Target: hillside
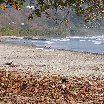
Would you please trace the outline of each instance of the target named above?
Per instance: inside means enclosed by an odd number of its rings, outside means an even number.
[[[103,20],[98,22],[98,21],[94,23],[90,24],[90,23],[86,26],[83,22],[82,18],[77,16],[71,11],[70,11],[68,27],[67,25],[66,27],[64,23],[60,24],[62,25],[57,25],[56,22],[50,19],[45,18],[44,16],[40,18],[35,16],[34,16],[33,20],[28,20],[28,17],[31,12],[32,11],[28,8],[26,8],[27,4],[25,4],[22,10],[23,11],[18,11],[11,8],[5,11],[0,10],[1,15],[0,16],[0,35],[15,35],[19,36],[34,35],[56,36],[60,36],[79,35],[103,35],[104,31],[104,22]],[[62,14],[63,13],[58,13],[61,14],[60,16],[62,16]]]

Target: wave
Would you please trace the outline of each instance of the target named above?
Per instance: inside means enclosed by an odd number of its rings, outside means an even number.
[[[83,42],[87,40],[79,40]]]
[[[93,40],[92,42],[97,45],[103,44],[102,43],[102,41],[95,41]]]
[[[48,41],[43,42],[47,44],[52,44],[54,42]]]
[[[57,41],[61,42],[62,40],[62,42],[66,41],[70,41],[70,38],[68,38],[64,37],[66,38],[55,39],[51,39],[51,41],[55,42],[59,42]]]
[[[56,42],[61,40],[59,39],[51,39],[51,41],[55,41]]]
[[[58,40],[60,41],[70,41],[70,39],[64,38],[62,39]]]
[[[69,36],[70,39],[95,39],[100,40],[104,40],[104,35],[100,35],[102,36]]]

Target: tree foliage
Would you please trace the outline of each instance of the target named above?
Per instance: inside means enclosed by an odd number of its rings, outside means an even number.
[[[52,17],[51,16],[49,12],[50,10],[54,10],[56,14],[60,10],[65,13],[63,17],[64,17],[62,21],[63,22],[64,20],[66,24],[68,22],[67,18],[70,12],[70,9],[74,10],[75,13],[79,16],[83,17],[84,22],[95,21],[104,17],[104,0],[29,0],[29,4],[30,6],[34,6],[34,9],[33,9],[31,14],[29,15],[28,20],[33,18],[34,14],[38,16],[39,17],[41,17],[43,13],[48,18]],[[26,0],[27,1],[23,0],[0,0],[0,8],[3,10],[7,9],[5,8],[13,7],[18,10],[21,10],[24,3],[28,1]]]

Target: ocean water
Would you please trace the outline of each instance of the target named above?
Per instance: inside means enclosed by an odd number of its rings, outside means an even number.
[[[37,40],[39,39],[33,39],[17,38],[18,39],[9,38],[2,41],[5,43],[9,43],[21,45],[28,45],[32,46],[45,47],[49,47],[55,49],[60,49],[69,50],[85,52],[97,53],[104,54],[104,35],[102,36],[95,36],[87,37],[75,36],[71,36],[63,38],[48,38],[45,40],[44,38],[43,40],[41,39]]]

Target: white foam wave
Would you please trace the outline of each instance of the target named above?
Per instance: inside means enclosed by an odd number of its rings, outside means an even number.
[[[76,39],[89,39],[94,40],[92,39],[104,40],[104,35],[100,35],[102,36],[72,36],[69,38]]]
[[[31,43],[37,42],[39,41],[34,41],[36,40],[30,42],[33,42]]]
[[[54,42],[48,41],[43,42],[47,44],[52,44]]]
[[[99,45],[103,43],[101,41],[97,41],[93,40],[92,42],[97,45]]]
[[[71,39],[62,38],[64,39],[60,39],[59,41],[69,41]]]
[[[64,38],[58,39],[51,39],[51,40],[56,42],[59,41],[69,41],[71,39],[68,37]]]
[[[85,37],[77,36],[71,36],[70,39],[78,39],[83,38]]]
[[[79,40],[83,42],[87,40]]]
[[[52,41],[56,41],[54,42],[61,40],[59,39],[51,39]]]

